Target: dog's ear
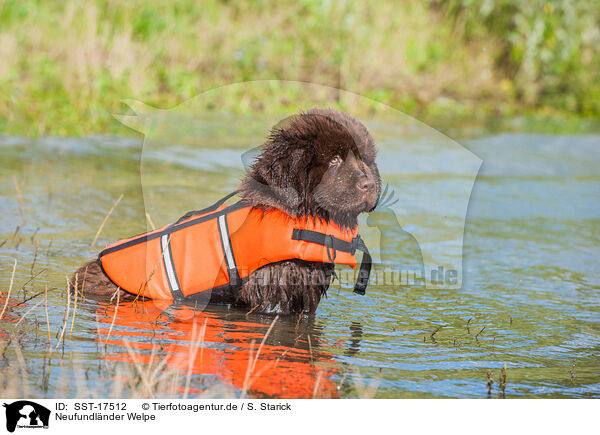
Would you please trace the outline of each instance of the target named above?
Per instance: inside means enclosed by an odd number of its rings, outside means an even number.
[[[314,165],[320,155],[317,144],[318,135],[322,133],[319,128],[319,120],[322,116],[301,114],[286,119],[273,128],[267,142],[264,146],[241,185],[242,195],[246,201],[255,206],[260,205],[281,209],[293,215],[304,215],[311,207],[312,201],[312,192],[319,175]]]
[[[291,214],[295,215],[299,213],[298,207],[304,202],[307,193],[308,171],[310,164],[307,151],[299,142],[290,137],[287,131],[281,130],[274,130],[243,181],[241,187],[243,197],[253,205],[267,206],[284,210]]]

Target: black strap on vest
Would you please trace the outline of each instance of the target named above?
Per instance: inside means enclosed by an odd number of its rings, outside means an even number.
[[[330,262],[333,263],[336,256],[336,251],[341,251],[354,255],[357,250],[363,251],[363,257],[361,263],[357,280],[353,291],[358,294],[364,295],[368,282],[372,265],[372,258],[365,243],[359,235],[351,240],[353,242],[348,242],[330,235],[310,230],[300,229],[294,229],[292,235],[292,240],[301,240],[319,244],[326,247]]]
[[[239,193],[239,190],[236,190],[222,198],[212,205],[203,209],[199,210],[190,211],[180,217],[177,221],[171,225],[174,226],[191,217],[195,215],[208,213],[214,211],[226,202],[230,198]]]

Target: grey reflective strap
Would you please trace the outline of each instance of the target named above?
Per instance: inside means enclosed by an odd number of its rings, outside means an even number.
[[[241,282],[232,249],[230,240],[230,236],[227,221],[227,215],[224,214],[219,216],[218,220],[219,232],[223,250],[227,266],[230,283],[233,286],[239,286]]]
[[[170,234],[165,234],[161,236],[161,244],[163,260],[164,265],[167,278],[172,295],[175,300],[181,300],[185,298],[181,290],[174,265],[170,243]]]

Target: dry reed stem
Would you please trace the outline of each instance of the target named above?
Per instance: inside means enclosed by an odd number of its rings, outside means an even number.
[[[241,398],[245,397],[247,392],[251,385],[253,381],[250,380],[253,372],[254,372],[257,361],[263,347],[275,324],[279,317],[279,315],[276,315],[269,327],[265,335],[262,340],[256,353],[253,358],[253,352],[254,340],[251,341],[251,345],[249,351],[249,356],[248,365],[245,376],[244,383],[242,389]],[[264,367],[255,377],[255,378],[266,369]]]
[[[70,306],[70,283],[68,277],[66,277],[67,287],[67,305],[63,322],[63,324],[59,338],[57,344],[55,348],[58,350],[58,346],[59,347],[64,335],[64,333],[66,329],[66,325],[68,321],[68,318]]]
[[[19,362],[21,372],[23,380],[22,383],[24,396],[27,397],[30,395],[29,391],[28,378],[25,359],[22,353],[18,340],[14,339],[12,341],[14,345],[16,355]]]
[[[240,398],[244,398],[246,395],[247,391],[249,387],[249,382],[251,370],[252,369],[253,353],[254,344],[255,344],[254,340],[251,340],[249,351],[249,355],[248,364],[241,393]]]
[[[76,294],[79,293],[83,303],[85,300],[85,296],[83,292],[84,287],[85,289],[85,285],[87,274],[88,268],[87,265],[84,271],[84,274],[82,282],[82,284],[79,288],[79,290],[76,286],[75,291]]]
[[[14,240],[17,235],[18,235],[21,228],[21,226],[19,225],[17,225],[13,234],[10,239],[11,241]]]
[[[267,331],[260,344],[254,359],[252,366],[252,371],[254,370],[257,361],[263,347],[275,324],[279,317],[277,314],[271,323]]]
[[[488,369],[487,372],[487,376],[488,382],[487,380],[488,395],[492,394],[491,393],[492,387],[494,383],[494,380],[492,371]]]
[[[35,238],[38,233],[40,229],[40,227],[37,227],[30,239],[31,239],[32,244],[33,243]]]
[[[503,368],[500,373],[499,379],[499,385],[501,389],[503,396],[504,394],[507,381],[507,368],[506,363],[505,363]]]
[[[93,247],[103,228],[109,217],[121,200],[123,198],[124,194],[122,193],[113,205],[105,217],[98,230],[92,242],[90,247],[94,248]]]
[[[112,389],[112,399],[118,399],[123,397],[123,389],[122,387],[124,383],[122,381],[123,377],[122,372],[122,367],[118,365],[115,369],[115,382],[113,382]]]
[[[41,292],[36,293],[31,296],[24,299],[20,302],[10,307],[13,309],[26,304],[25,303],[39,296],[45,292],[43,291],[39,291]]]
[[[476,341],[478,341],[478,336],[487,328],[483,327],[475,337]]]
[[[345,380],[349,372],[347,370],[343,375],[337,387],[338,391],[340,389],[343,384],[343,383]]]
[[[134,383],[133,375],[129,376],[127,380],[131,391],[131,397],[143,397],[147,395],[154,397],[154,390],[159,391],[168,392],[172,398],[177,396],[178,387],[180,384],[180,374],[178,370],[173,370],[164,373],[155,380],[157,372],[168,362],[169,354],[165,356],[151,374],[150,372],[155,359],[158,346],[153,346],[150,356],[150,361],[147,365],[147,371],[145,371],[137,359],[138,354],[133,351],[133,349],[127,340],[125,340],[128,347],[129,354],[135,365],[138,376],[144,387],[146,392],[139,390]],[[120,367],[116,365],[116,370],[120,372]],[[115,397],[121,397],[114,392]],[[167,397],[165,394],[162,395]]]
[[[575,367],[575,359],[573,359],[572,362],[572,366],[569,372],[570,376],[571,383],[572,382],[573,382],[575,377],[574,373]]]
[[[158,260],[157,260],[153,269],[146,280],[140,286],[134,299],[133,303],[137,303],[141,294],[141,293],[146,287],[148,283],[153,277],[153,276],[161,263],[162,258],[164,262],[164,254],[165,256],[167,251],[160,256]],[[170,244],[171,233],[170,235],[169,233],[167,240],[167,244]]]
[[[436,333],[440,331],[442,328],[446,326],[447,325],[441,325],[430,334],[430,339],[433,341],[435,341],[434,337]]]
[[[197,347],[196,343],[197,339],[197,325],[196,318],[193,319],[192,328],[191,345],[188,350],[188,369],[186,375],[186,382],[184,390],[184,394],[183,398],[186,399],[188,395],[189,389],[189,385],[191,378],[191,373],[193,365],[193,361],[195,358],[197,351]]]
[[[45,310],[47,325],[48,336],[49,342],[48,348],[52,353],[51,342],[51,337],[50,326],[48,310],[48,297],[47,299],[48,289],[46,284],[45,291]]]
[[[104,363],[106,370],[110,370],[106,356],[106,350],[107,344],[105,343],[100,339],[101,335],[100,328],[100,326],[97,322],[96,326],[99,346],[100,356],[101,354],[101,359]]]
[[[373,398],[375,395],[381,379],[376,379],[372,381],[369,385],[365,385],[360,378],[360,372],[356,371],[355,374],[357,376],[353,377],[355,388],[357,391],[359,397],[364,399]]]
[[[152,373],[150,378],[153,380],[167,363],[169,355],[166,355],[162,360],[157,366]]]
[[[7,308],[11,293],[13,285],[16,268],[17,264],[17,260],[15,259],[9,288],[5,302],[1,313],[0,314],[0,319],[2,319],[6,309]]]
[[[84,370],[81,365],[81,361],[74,361],[72,369],[74,373],[75,381],[75,386],[76,390],[75,397],[82,398],[86,398],[97,399],[97,394],[89,388],[87,386],[83,374]]]
[[[19,320],[15,325],[15,330],[18,326],[31,311],[36,308],[44,302],[42,301],[39,302],[24,313]]]
[[[189,389],[191,380],[191,375],[193,366],[197,353],[200,344],[201,350],[201,364],[202,362],[203,352],[203,347],[206,329],[208,318],[206,318],[202,327],[198,335],[197,330],[197,323],[195,319],[193,323],[192,338],[194,345],[193,347],[190,347],[190,351],[188,354],[188,368],[186,376],[186,380],[183,398],[186,399],[188,398]]]
[[[117,295],[117,301],[115,307],[114,313],[108,333],[105,339],[105,343],[108,344],[108,341],[112,331],[116,318],[119,306],[120,296],[120,290],[118,287],[116,291]]]
[[[44,269],[40,270],[36,275],[32,276],[23,284],[19,290],[24,290],[25,286],[35,279],[36,278],[41,274],[47,270],[45,267]],[[26,298],[28,299],[24,299],[23,302],[28,300],[32,298]],[[37,293],[34,297],[41,294],[41,292],[39,293]]]
[[[74,308],[70,330],[70,335],[72,338],[72,331],[74,324],[75,316],[77,308],[78,294],[78,290],[77,292],[78,286],[78,275],[76,272],[75,277],[75,291]]]
[[[260,305],[261,304],[258,304],[255,306],[244,315],[247,316],[249,315],[257,309]]]
[[[145,213],[148,223],[149,223],[152,230],[154,230],[156,229],[150,216],[148,212]]]
[[[56,385],[55,397],[68,397],[68,389],[71,385],[68,371],[65,366],[65,360],[61,359],[59,363],[60,370],[61,374]]]
[[[200,336],[202,346],[200,346],[200,365],[203,365],[203,356],[204,350],[205,336],[207,325],[208,318],[206,318],[201,333],[201,338]]]
[[[170,392],[171,396],[172,397],[176,396],[176,393],[180,384],[180,373],[177,371],[170,374],[165,372],[161,378],[165,380],[159,382],[164,382],[165,384],[169,381],[168,377],[171,376],[170,383],[171,383],[167,390],[168,391]]]
[[[152,349],[150,356],[150,361],[149,359],[148,367],[151,368],[153,364],[154,360],[154,359],[156,355],[157,346],[153,346]]]
[[[310,334],[307,335],[308,340],[309,350],[309,354],[311,362],[311,364],[314,364],[313,355],[312,345],[311,341]]]
[[[312,397],[313,399],[317,398],[317,395],[320,384],[321,377],[323,372],[324,371],[320,370],[317,375],[317,377],[314,388]]]
[[[268,364],[264,364],[262,368],[255,373],[253,372],[250,373],[250,378],[249,376],[248,380],[246,387],[245,385],[246,391],[249,390],[256,379],[260,378],[263,373],[268,370],[276,367],[279,361],[279,357],[278,359]]]
[[[146,388],[148,393],[152,399],[154,398],[154,394],[152,390],[152,385],[146,373],[144,373],[143,369],[138,361],[130,343],[127,339],[124,339],[128,352],[140,377],[140,379]]]
[[[286,355],[288,351],[287,350],[283,352],[280,356],[280,357],[277,358],[273,367],[276,368],[279,363],[280,360]]]

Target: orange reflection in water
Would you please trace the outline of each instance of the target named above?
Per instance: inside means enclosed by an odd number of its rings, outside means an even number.
[[[20,317],[13,313],[14,305],[21,305],[17,303],[11,303],[11,301],[6,299],[6,295],[4,293],[0,293],[0,313],[2,316],[0,319],[0,323],[5,323],[7,324],[11,323],[16,323],[20,321]],[[0,338],[5,338],[9,335],[8,331],[3,328],[1,324],[0,325]]]
[[[331,376],[338,371],[330,355],[321,351],[314,331],[304,324],[310,322],[303,320],[296,331],[295,325],[297,318],[278,319],[265,340],[266,335],[273,317],[261,316],[246,317],[244,313],[229,311],[225,308],[215,311],[195,311],[193,307],[183,305],[171,306],[166,302],[152,301],[140,301],[133,303],[119,304],[117,310],[115,304],[105,304],[96,311],[97,322],[102,325],[98,330],[98,340],[109,345],[107,360],[152,364],[152,349],[160,345],[166,356],[166,366],[186,373],[191,369],[192,375],[209,375],[228,385],[247,391],[250,397],[293,398],[338,398],[338,391]]]

